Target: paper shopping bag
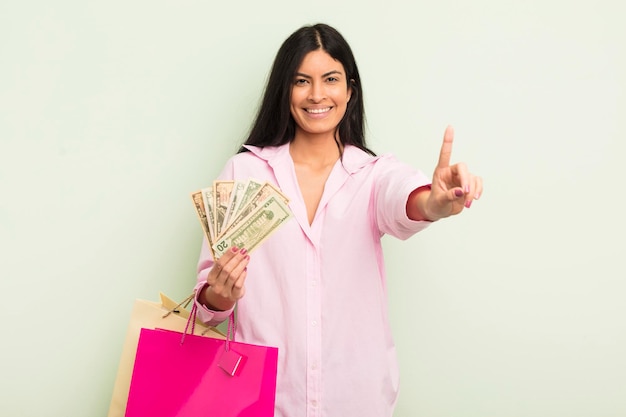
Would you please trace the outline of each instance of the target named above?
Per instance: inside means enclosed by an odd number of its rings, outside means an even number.
[[[126,417],[194,417],[205,416],[228,417],[274,417],[278,348],[261,346],[217,339],[164,330],[141,329],[126,410]]]
[[[158,328],[182,331],[187,327],[190,312],[168,297],[161,293],[159,302],[137,299],[134,303],[119,363],[108,414],[108,417],[124,417],[126,410],[126,406],[140,332],[141,328]],[[199,322],[195,323],[196,334],[203,334],[208,337],[225,339],[224,335],[215,328],[210,328]]]

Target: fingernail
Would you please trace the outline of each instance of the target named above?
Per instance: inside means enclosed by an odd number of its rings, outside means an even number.
[[[465,203],[465,207],[469,209],[472,203],[472,200],[467,201]]]
[[[460,197],[464,195],[463,191],[459,189],[456,189],[455,191],[455,195],[456,197]]]
[[[238,253],[239,248],[235,246],[232,247],[232,252],[236,253],[237,251]]]
[[[477,193],[474,197],[475,200],[478,200],[480,197],[480,193]]]
[[[465,193],[469,193],[470,189],[469,185],[466,185],[465,188]]]
[[[248,252],[247,249],[243,248],[242,250],[241,248],[240,254],[244,255]]]

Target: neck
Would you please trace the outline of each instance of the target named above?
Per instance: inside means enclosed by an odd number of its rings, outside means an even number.
[[[338,144],[333,136],[329,135],[322,137],[303,134],[296,134],[295,138],[290,144],[290,153],[294,162],[298,163],[317,164],[323,165],[328,164],[334,164],[340,156],[341,152]]]

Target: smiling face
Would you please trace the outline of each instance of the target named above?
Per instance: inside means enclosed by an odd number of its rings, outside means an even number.
[[[343,65],[338,61],[334,59],[325,51],[318,49],[307,54],[304,58],[294,77],[291,93],[291,113],[296,125],[296,138],[304,136],[315,137],[328,137],[334,140],[334,133],[337,126],[344,116],[351,93]]]

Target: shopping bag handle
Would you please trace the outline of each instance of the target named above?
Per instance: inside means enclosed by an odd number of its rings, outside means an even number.
[[[236,327],[236,322],[235,311],[237,307],[237,302],[235,305],[229,316],[226,339],[225,348],[226,352],[230,350],[230,341],[234,341],[235,339]]]
[[[230,342],[235,341],[236,325],[236,319],[235,312],[237,308],[237,302],[229,315],[227,331],[225,342],[225,350],[230,351]],[[190,325],[191,323],[191,332],[188,334],[194,334],[197,314],[197,305],[194,301],[184,330],[182,335],[180,344],[183,345],[185,337],[188,333]],[[176,311],[182,304],[185,309],[190,302],[195,299],[195,291],[184,300],[164,315],[163,316],[164,318],[173,312],[178,312]],[[209,330],[208,327],[202,334]]]

